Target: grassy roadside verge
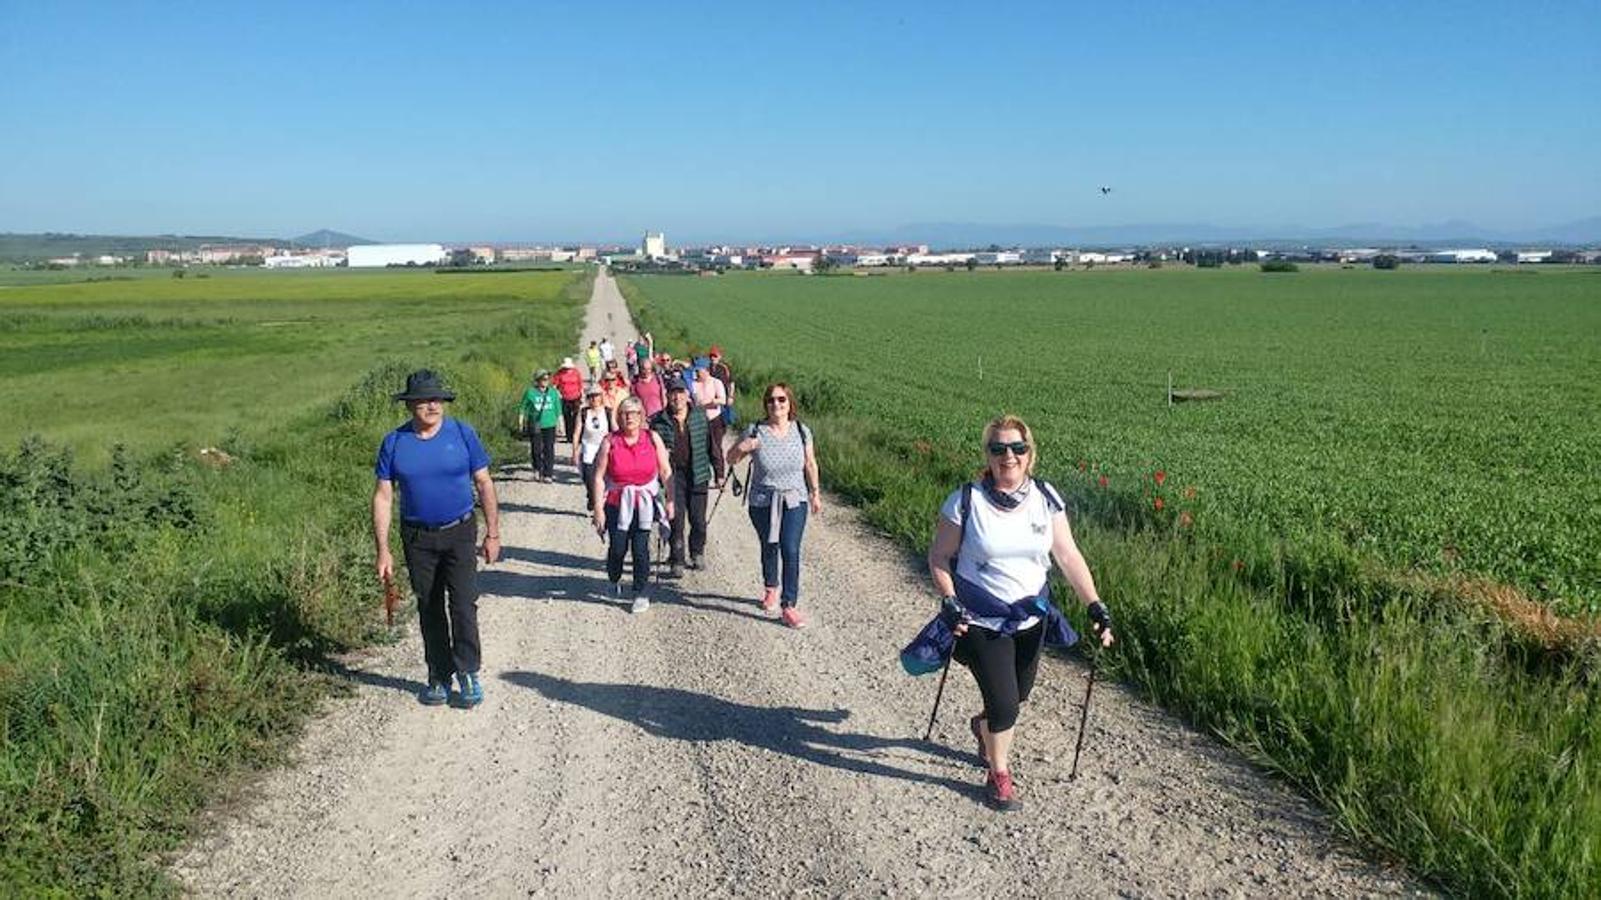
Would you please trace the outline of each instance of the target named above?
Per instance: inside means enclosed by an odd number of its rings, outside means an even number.
[[[500,313],[461,317],[449,342],[404,350],[377,364],[335,400],[265,429],[247,430],[222,443],[230,462],[203,461],[188,447],[116,456],[108,469],[84,469],[62,450],[32,439],[0,462],[0,777],[0,892],[10,896],[171,893],[174,888],[155,860],[182,839],[194,812],[229,774],[278,760],[297,726],[337,682],[317,674],[328,654],[384,638],[371,579],[367,512],[372,454],[382,433],[404,419],[389,397],[411,369],[427,364],[443,371],[460,396],[450,413],[476,425],[497,461],[515,457],[514,404],[530,368],[572,348],[589,290],[589,279],[577,274]]]
[[[1351,554],[1336,546],[1324,555],[1285,555],[1272,540],[1230,555],[1167,520],[1142,514],[1151,504],[1148,486],[1121,493],[1047,455],[1043,474],[1065,490],[1074,508],[1075,530],[1121,626],[1122,648],[1107,660],[1119,676],[1318,799],[1347,833],[1449,890],[1472,896],[1563,897],[1589,895],[1601,881],[1601,706],[1595,686],[1601,655],[1592,645],[1540,654],[1496,617],[1433,599],[1427,591],[1350,564]],[[825,382],[796,371],[762,370],[719,334],[691,335],[629,281],[622,284],[636,320],[667,344],[720,341],[735,360],[747,403],[768,380],[790,380],[815,432],[824,482],[863,509],[868,520],[916,552],[926,548],[937,503],[978,465],[977,455],[946,454],[909,429],[899,431],[850,412]]]

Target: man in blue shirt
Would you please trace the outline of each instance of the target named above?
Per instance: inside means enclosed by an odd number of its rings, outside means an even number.
[[[394,563],[388,543],[395,489],[399,487],[401,504],[401,538],[412,586],[417,599],[429,681],[418,697],[426,705],[447,703],[452,675],[459,681],[461,704],[471,707],[482,701],[477,605],[476,556],[479,551],[487,563],[495,563],[500,553],[498,503],[488,468],[490,460],[475,431],[464,423],[444,416],[444,404],[455,398],[432,370],[420,370],[407,377],[406,389],[393,398],[406,403],[412,419],[386,435],[377,454],[372,512],[377,551],[377,575],[387,584],[393,576]],[[483,507],[487,533],[478,548],[474,513],[474,487]]]

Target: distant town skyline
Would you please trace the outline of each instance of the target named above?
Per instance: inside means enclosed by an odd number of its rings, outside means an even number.
[[[0,231],[288,236],[322,226],[380,240],[628,242],[660,229],[675,243],[889,237],[920,222],[1109,229],[1182,222],[1268,239],[1368,222],[1394,231],[1464,221],[1494,234],[1536,231],[1601,215],[1598,19],[1593,3],[1553,2],[1526,13],[1475,2],[1263,8],[1256,4],[1096,6],[1024,3],[975,15],[969,5],[940,3],[887,11],[825,4],[804,16],[769,14],[732,4],[609,7],[509,5],[447,15],[378,3],[286,3],[193,17],[160,5],[99,3],[9,4],[0,17]]]

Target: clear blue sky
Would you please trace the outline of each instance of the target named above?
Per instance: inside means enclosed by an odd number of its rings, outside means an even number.
[[[0,2],[0,231],[173,232],[288,236],[325,226],[379,239],[598,240],[664,228],[674,241],[884,232],[904,223],[938,221],[1088,225],[1181,222],[1276,226],[1469,220],[1491,228],[1521,228],[1601,215],[1601,3],[899,3],[880,13],[858,4],[720,4],[178,3]]]

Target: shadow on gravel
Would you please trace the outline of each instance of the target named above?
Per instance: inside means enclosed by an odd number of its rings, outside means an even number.
[[[622,612],[628,611],[626,606],[608,597],[608,583],[602,578],[580,575],[538,575],[500,570],[482,570],[478,576],[481,593],[513,598],[543,601],[583,602],[615,607]]]
[[[597,540],[594,544],[597,556],[593,557],[582,556],[549,550],[519,547],[502,547],[502,558],[512,560],[566,569],[605,572],[604,557],[605,547]]]
[[[557,509],[549,507],[502,501],[499,505],[499,511],[505,512],[530,513],[544,515],[577,517],[587,519],[589,515],[577,509]]]
[[[689,592],[671,580],[658,580],[653,583],[654,597],[664,603],[680,604],[695,610],[721,613],[755,620],[767,624],[779,626],[779,620],[760,611],[757,601],[751,598],[714,594]],[[733,607],[719,603],[708,603],[702,601],[723,601],[741,605]]]
[[[899,768],[870,757],[884,750],[903,749],[971,762],[970,756],[913,738],[889,738],[829,730],[825,725],[842,723],[850,716],[849,710],[813,710],[794,707],[769,708],[742,704],[707,695],[671,688],[623,684],[576,682],[530,671],[512,671],[501,674],[503,681],[537,691],[548,699],[574,704],[634,725],[655,736],[694,742],[729,740],[833,768],[949,788],[976,803],[982,801],[978,791],[969,783]]]
[[[337,661],[329,661],[321,668],[332,676],[347,681],[414,694],[424,689],[425,684],[407,678],[387,675],[351,668]]]

